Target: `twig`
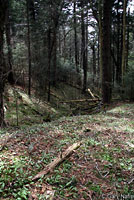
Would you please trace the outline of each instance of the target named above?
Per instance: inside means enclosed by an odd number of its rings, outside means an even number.
[[[103,176],[98,167],[98,163],[96,161],[96,168],[98,172],[102,178],[106,178],[106,176],[110,173],[108,172],[104,175]]]
[[[133,178],[127,183],[130,184],[134,181],[134,178]]]

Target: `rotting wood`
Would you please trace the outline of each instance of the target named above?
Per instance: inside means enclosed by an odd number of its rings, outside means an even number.
[[[69,103],[82,102],[87,102],[85,101],[89,102],[93,102],[102,101],[99,99],[78,99],[76,100],[71,100],[63,101],[59,101],[59,103]]]
[[[74,150],[78,149],[81,145],[83,143],[79,142],[76,142],[78,143],[75,143],[66,149],[62,154],[60,153],[58,157],[54,159],[51,163],[47,165],[45,169],[37,174],[37,175],[33,177],[32,181],[34,181],[47,174],[53,170],[54,168],[60,164],[74,152]]]

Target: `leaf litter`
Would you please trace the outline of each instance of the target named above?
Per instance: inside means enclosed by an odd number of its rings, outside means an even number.
[[[132,130],[134,130],[134,125],[133,121],[134,115],[133,111],[134,105],[132,104],[121,104],[116,107],[104,113],[70,117],[64,117],[50,123],[46,123],[19,130],[10,137],[10,139],[6,140],[5,148],[2,149],[0,155],[0,161],[4,165],[0,169],[1,176],[0,185],[0,191],[1,199],[27,199],[31,200],[44,199],[76,199],[80,200],[85,199],[105,200],[109,199],[119,199],[127,197],[131,200],[134,196],[134,147],[134,136]],[[32,182],[32,177],[45,168],[59,153],[64,151],[67,147],[77,141],[82,141],[82,146],[69,158],[52,172],[36,182]],[[23,196],[17,188],[21,188],[26,186],[27,194]],[[20,182],[23,178],[22,185],[19,185],[16,178],[19,177]],[[6,173],[9,173],[8,181],[5,179]],[[7,136],[2,135],[1,143]],[[5,185],[2,185],[1,180],[5,181]],[[14,167],[14,171],[10,170]],[[22,168],[22,172],[18,171]],[[28,179],[24,176],[25,173]]]

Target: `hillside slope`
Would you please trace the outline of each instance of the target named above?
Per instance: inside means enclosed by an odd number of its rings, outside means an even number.
[[[62,88],[58,86],[56,87],[51,89],[51,101],[49,102],[46,101],[47,97],[45,92],[44,96],[40,97],[40,95],[33,95],[37,92],[36,91],[32,91],[32,95],[29,97],[23,88],[19,86],[12,87],[8,85],[6,88],[4,101],[6,110],[5,115],[7,123],[8,124],[12,126],[24,126],[33,124],[38,123],[36,124],[54,120],[59,118],[63,116],[68,116],[73,115],[80,114],[80,112],[86,108],[86,112],[88,112],[88,108],[90,108],[89,103],[84,101],[81,105],[79,102],[75,103],[64,103],[64,101],[68,101],[73,100],[89,98],[91,96],[82,94],[81,90],[80,89],[66,84],[62,84]]]

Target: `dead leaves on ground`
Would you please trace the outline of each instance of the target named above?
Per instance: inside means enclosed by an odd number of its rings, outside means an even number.
[[[11,155],[15,157],[24,156],[33,162],[33,166],[28,166],[30,174],[40,171],[35,165],[39,163],[41,170],[61,151],[65,150],[67,146],[79,140],[83,140],[83,144],[78,151],[71,156],[68,160],[72,163],[72,167],[67,174],[65,173],[62,164],[58,170],[61,175],[70,178],[75,175],[77,181],[76,188],[80,200],[85,199],[100,199],[110,200],[110,197],[128,194],[134,190],[133,183],[134,149],[133,151],[134,137],[131,131],[134,127],[132,120],[133,111],[125,107],[127,112],[125,117],[125,113],[120,115],[116,112],[109,111],[105,115],[101,114],[86,116],[80,116],[69,118],[63,118],[54,122],[36,127],[31,127],[31,129],[23,130],[19,134],[7,141],[5,150],[4,148],[1,153],[6,154],[10,157]],[[45,197],[51,195],[50,199],[79,199],[72,196],[72,192],[64,189],[64,198],[56,194],[55,189],[53,189],[53,185],[49,184],[43,179],[42,183],[31,184],[29,200],[39,200],[39,194]],[[41,153],[44,152],[44,155]]]

